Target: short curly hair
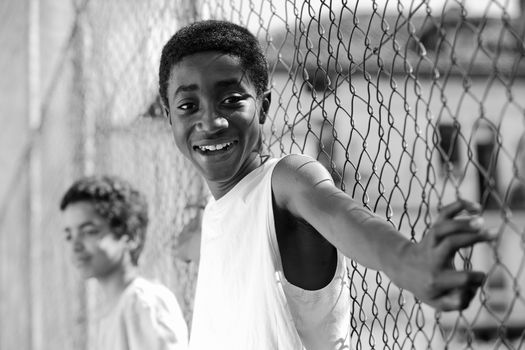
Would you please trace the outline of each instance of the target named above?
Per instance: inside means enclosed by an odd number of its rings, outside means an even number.
[[[132,263],[137,265],[140,254],[143,250],[148,222],[148,206],[144,195],[132,187],[130,183],[118,177],[114,176],[103,175],[101,176],[91,176],[78,179],[65,193],[60,203],[60,210],[63,211],[71,204],[81,202],[88,202],[92,204],[96,212],[107,221],[112,232],[118,237],[126,235],[137,242],[137,247],[130,252]]]
[[[268,67],[266,58],[256,37],[243,27],[227,21],[207,20],[193,23],[177,31],[165,45],[162,51],[159,70],[159,92],[165,108],[169,108],[167,93],[171,68],[185,57],[199,52],[215,51],[239,57],[241,65],[254,85],[258,96],[262,96],[268,86]]]

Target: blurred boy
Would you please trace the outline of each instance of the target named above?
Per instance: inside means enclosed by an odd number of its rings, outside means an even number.
[[[97,350],[182,350],[187,348],[187,328],[175,296],[163,285],[153,283],[139,276],[137,269],[138,260],[144,244],[148,220],[147,204],[145,198],[125,181],[115,177],[103,176],[81,178],[67,190],[60,204],[62,210],[66,240],[71,243],[75,263],[86,278],[95,278],[100,286],[105,302],[97,320]]]
[[[493,238],[483,228],[478,205],[462,200],[443,208],[439,218],[419,243],[412,243],[401,235],[393,226],[362,207],[334,185],[329,173],[319,162],[302,155],[291,155],[278,159],[268,159],[262,155],[262,126],[269,110],[271,95],[267,92],[268,78],[266,59],[255,37],[244,28],[228,22],[204,20],[182,28],[164,45],[159,70],[160,94],[171,125],[176,145],[204,177],[214,198],[208,203],[203,216],[199,272],[190,339],[190,349],[347,349],[349,345],[350,307],[345,256],[375,270],[384,271],[398,286],[414,293],[416,297],[440,310],[453,310],[466,308],[484,279],[483,272],[457,271],[452,265],[457,249]]]

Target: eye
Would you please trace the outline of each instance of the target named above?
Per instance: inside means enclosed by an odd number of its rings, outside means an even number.
[[[227,105],[234,105],[238,104],[243,101],[247,99],[247,96],[245,95],[240,94],[236,93],[228,96],[222,100],[222,104]]]
[[[196,109],[198,107],[195,103],[191,102],[184,102],[177,105],[177,109],[181,110],[182,111],[188,111]]]
[[[96,229],[88,229],[81,231],[81,235],[86,236],[94,236],[98,235],[100,231]]]

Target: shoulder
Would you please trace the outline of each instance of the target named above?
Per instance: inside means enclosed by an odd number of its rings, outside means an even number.
[[[152,282],[142,278],[137,278],[125,293],[124,308],[124,322],[130,334],[130,342],[138,344],[146,344],[160,342],[168,344],[183,343],[187,340],[187,328],[181,310],[173,293],[166,287],[159,283]]]
[[[284,156],[278,160],[276,167],[276,169],[280,168],[284,168],[285,169],[291,167],[298,166],[313,162],[317,162],[318,161],[308,155],[300,154],[290,154],[285,156]]]
[[[165,286],[159,283],[153,282],[143,278],[137,278],[125,293],[125,304],[130,308],[136,309],[166,307],[171,308],[173,304],[177,304],[176,296]]]
[[[272,178],[272,182],[278,182],[283,180],[288,181],[292,180],[299,181],[302,183],[313,179],[324,178],[330,178],[329,174],[322,164],[310,156],[298,154],[291,154],[280,159],[276,165]]]
[[[280,159],[276,165],[272,177],[272,189],[279,203],[279,198],[284,199],[297,193],[311,190],[314,185],[327,181],[333,185],[333,181],[329,173],[323,165],[310,156],[297,154],[291,154]]]
[[[123,311],[128,322],[135,323],[142,323],[146,320],[170,324],[177,323],[184,318],[179,305],[175,296],[168,288],[161,284],[141,278],[134,282],[130,289],[125,292],[123,303]]]

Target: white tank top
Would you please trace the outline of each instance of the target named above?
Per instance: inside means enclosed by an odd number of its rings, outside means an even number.
[[[336,274],[328,286],[316,291],[307,291],[290,284],[284,277],[276,238],[272,203],[271,174],[279,159],[272,159],[246,176],[229,192],[218,200],[211,199],[203,215],[200,261],[190,340],[190,349],[267,350],[314,350],[349,349],[350,299],[344,257],[339,254]]]

